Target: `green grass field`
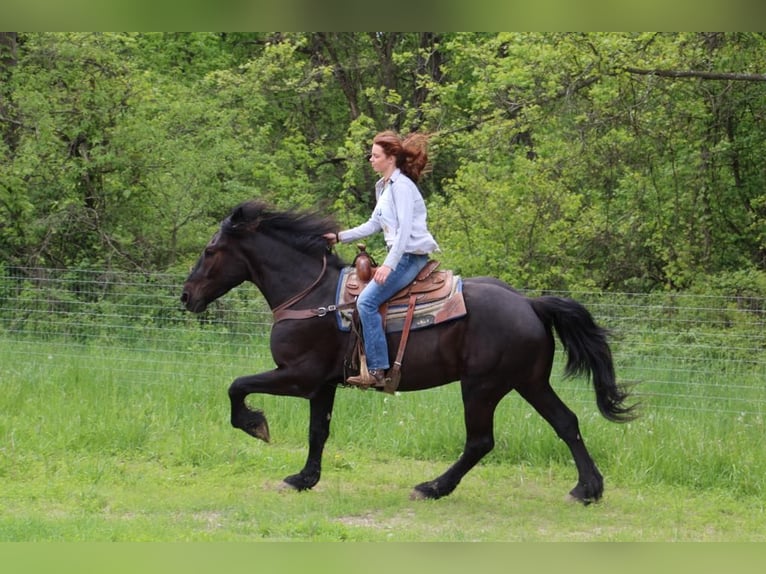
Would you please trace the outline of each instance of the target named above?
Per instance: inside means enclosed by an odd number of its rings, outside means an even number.
[[[697,541],[766,541],[766,457],[763,453],[763,366],[727,362],[720,370],[724,386],[728,370],[736,369],[736,387],[714,397],[708,386],[679,398],[677,373],[666,382],[659,376],[641,389],[642,418],[626,425],[611,424],[598,416],[589,384],[583,379],[557,380],[554,385],[579,418],[584,439],[607,481],[603,501],[587,507],[563,501],[577,476],[569,453],[545,422],[514,393],[506,398],[496,414],[496,448],[445,500],[413,502],[408,497],[413,485],[441,474],[460,454],[464,434],[458,385],[396,396],[340,388],[320,484],[311,492],[297,493],[281,489],[281,478],[302,468],[306,453],[308,403],[299,399],[264,396],[251,397],[250,403],[266,410],[273,439],[268,446],[229,426],[227,388],[233,376],[270,368],[269,358],[239,348],[222,359],[206,360],[209,343],[195,337],[182,347],[157,343],[137,347],[5,337],[0,340],[0,541]],[[629,358],[618,370],[627,381],[646,376],[647,365]],[[657,373],[673,372],[678,367],[648,356],[647,361]]]

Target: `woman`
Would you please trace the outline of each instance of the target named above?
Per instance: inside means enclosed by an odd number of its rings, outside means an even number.
[[[358,297],[357,308],[362,326],[364,345],[369,376],[363,374],[347,378],[348,383],[364,387],[384,387],[386,379],[385,372],[390,367],[388,349],[382,318],[379,311],[380,306],[397,292],[412,282],[427,262],[429,254],[440,249],[427,228],[427,212],[424,200],[416,184],[428,163],[426,149],[427,135],[413,134],[403,139],[393,131],[384,131],[374,137],[369,160],[372,167],[381,177],[375,184],[376,205],[369,220],[354,228],[324,235],[330,244],[352,242],[382,231],[388,250],[385,260],[377,269],[372,279]]]

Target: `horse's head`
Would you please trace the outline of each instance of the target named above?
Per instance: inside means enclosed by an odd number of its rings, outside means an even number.
[[[250,271],[248,267],[246,258],[242,255],[240,245],[240,238],[224,231],[222,225],[222,230],[218,231],[212,238],[192,269],[184,284],[181,297],[181,301],[187,310],[196,313],[203,312],[209,304],[246,280],[250,278]]]
[[[326,261],[327,243],[322,234],[338,229],[334,219],[308,212],[274,211],[261,202],[253,201],[238,205],[222,223],[220,229],[209,242],[184,284],[181,301],[190,312],[203,312],[210,303],[246,280],[253,281],[270,303],[274,304],[286,298],[285,291],[290,295],[305,287],[304,264],[311,274]],[[331,264],[340,267],[343,263],[333,254]]]

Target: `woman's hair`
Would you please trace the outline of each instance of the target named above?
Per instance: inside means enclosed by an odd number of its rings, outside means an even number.
[[[412,180],[417,183],[423,173],[427,172],[430,168],[428,161],[427,151],[428,135],[415,133],[410,134],[403,139],[396,133],[392,131],[383,131],[376,135],[372,143],[381,147],[386,155],[395,157],[397,167]]]

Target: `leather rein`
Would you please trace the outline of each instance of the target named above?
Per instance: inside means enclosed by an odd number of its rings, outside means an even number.
[[[317,286],[324,276],[327,266],[327,257],[325,253],[323,257],[322,269],[316,280],[305,289],[273,309],[273,319],[275,323],[287,319],[304,319],[318,317],[323,317],[329,313],[347,308],[353,307],[354,303],[342,305],[338,305],[332,304],[310,309],[290,309],[288,308],[300,301]]]

